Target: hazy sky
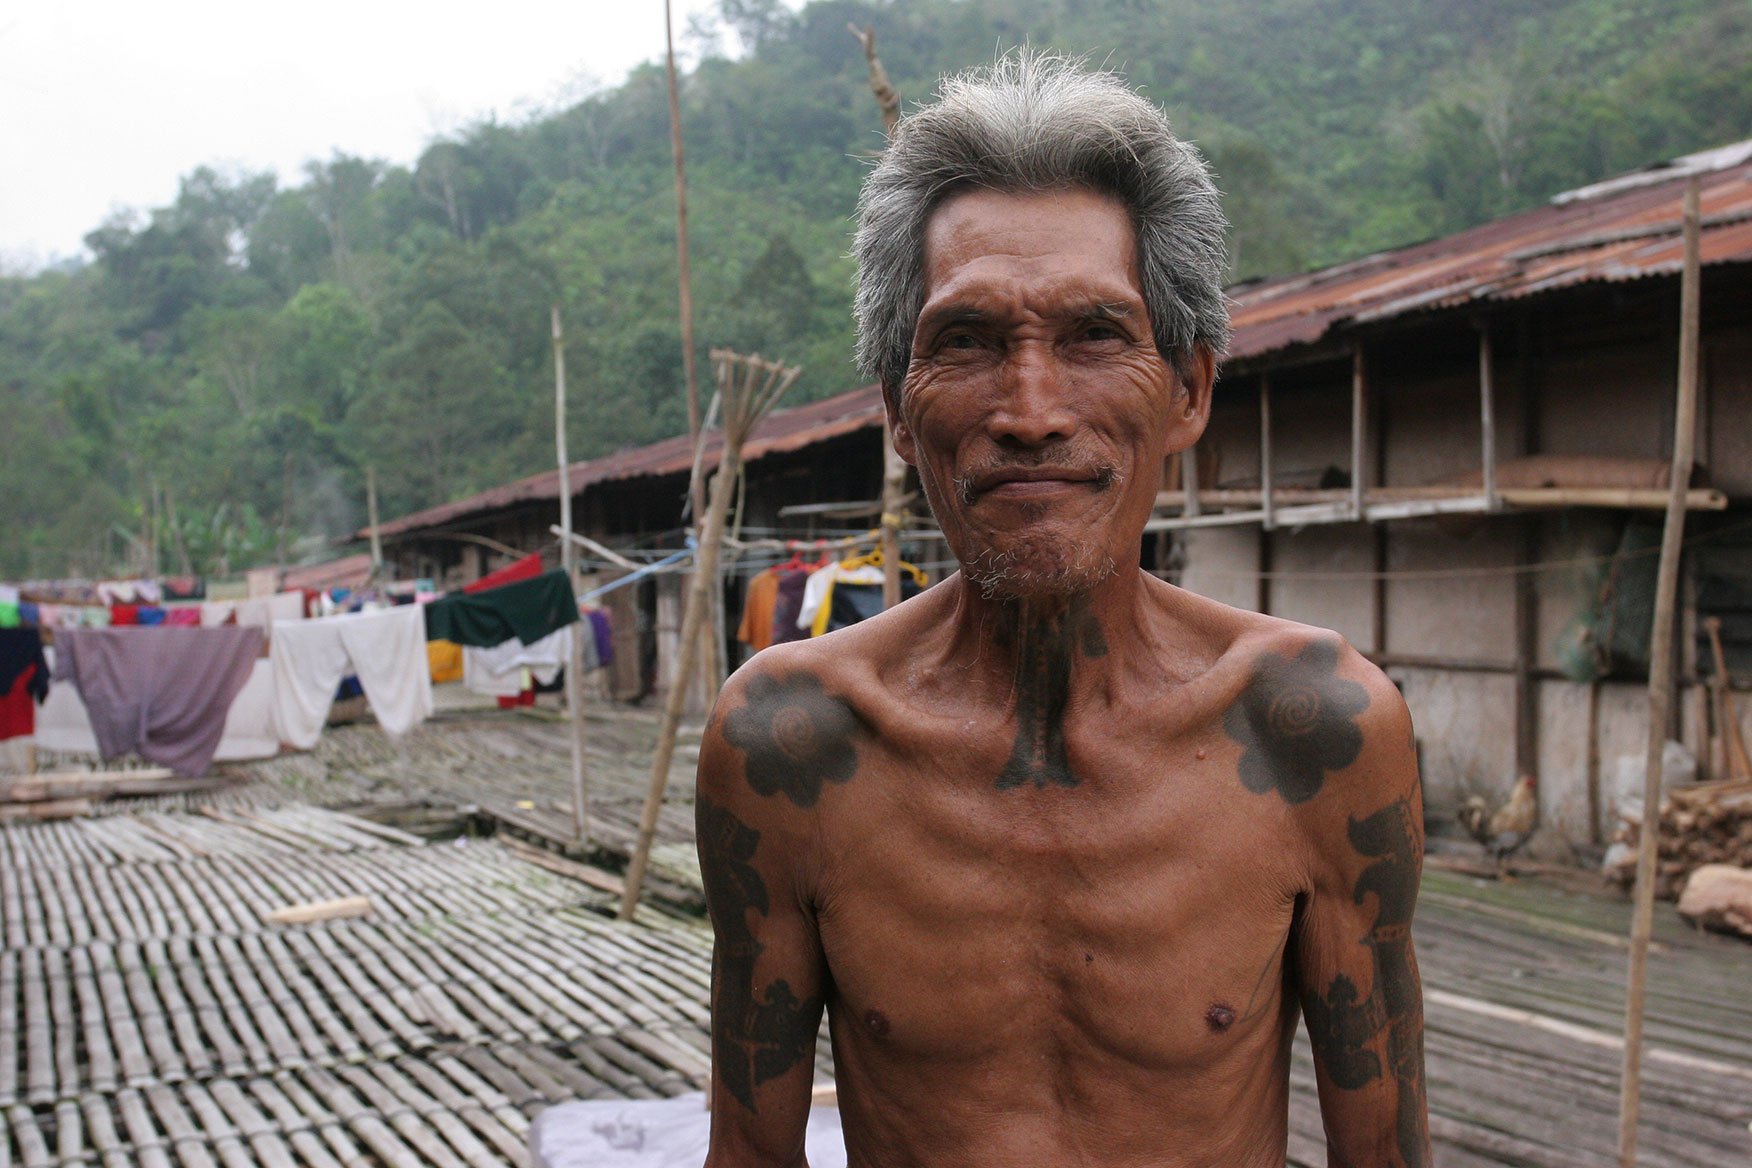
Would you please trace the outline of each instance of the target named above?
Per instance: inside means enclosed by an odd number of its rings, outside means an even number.
[[[174,200],[178,178],[200,164],[276,170],[286,186],[298,183],[303,162],[343,152],[410,164],[428,139],[488,114],[512,121],[623,79],[629,67],[663,54],[663,0],[492,0],[488,3],[447,0],[308,0],[284,7],[227,0],[8,0],[0,12],[0,271],[83,253],[82,237],[119,208],[152,208]],[[689,14],[710,12],[713,0],[673,0],[679,50]]]

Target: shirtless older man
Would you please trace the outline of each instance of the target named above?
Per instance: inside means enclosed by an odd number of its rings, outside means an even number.
[[[1191,446],[1203,429],[1226,330],[1221,214],[1208,172],[1155,109],[1113,78],[1025,57],[947,83],[938,102],[907,119],[864,189],[858,238],[860,357],[883,385],[898,451],[914,467],[962,571],[884,615],[827,637],[764,650],[725,686],[703,745],[698,782],[699,846],[715,931],[712,1167],[801,1164],[817,1024],[829,1012],[846,1145],[852,1166],[1265,1166],[1285,1163],[1290,1047],[1299,1012],[1307,1017],[1332,1165],[1427,1164],[1420,988],[1409,930],[1421,861],[1421,807],[1409,718],[1395,687],[1334,634],[1228,608],[1161,582],[1136,567],[1164,456]]]

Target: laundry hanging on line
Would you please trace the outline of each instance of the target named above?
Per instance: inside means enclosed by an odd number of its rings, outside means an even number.
[[[185,629],[160,626],[62,630],[56,637],[58,675],[76,688],[89,717],[98,751],[107,760],[132,752],[187,777],[199,776],[207,770],[220,740],[231,705],[248,680],[264,639],[260,628]]]
[[[36,706],[46,700],[50,685],[49,671],[38,630],[31,628],[0,628],[0,740],[33,735],[35,730]]]
[[[560,568],[532,578],[475,594],[451,593],[424,606],[426,639],[448,640],[467,647],[492,648],[514,638],[527,646],[581,619],[569,575]]]
[[[424,623],[419,605],[305,620],[275,621],[273,632],[274,721],[281,741],[301,749],[312,749],[318,742],[336,691],[344,676],[355,675],[382,729],[393,735],[401,735],[432,714],[433,702]]]
[[[474,692],[497,697],[514,697],[531,688],[530,677],[549,685],[569,662],[574,629],[569,626],[527,645],[513,638],[497,646],[487,648],[470,646],[462,648],[464,685]],[[587,668],[595,654],[592,638],[586,636],[580,648],[585,650]]]
[[[809,630],[809,635],[818,636],[868,619],[883,610],[883,580],[882,553],[878,551],[841,561],[813,573],[805,588],[803,602],[797,618],[798,626]],[[914,565],[900,561],[901,600],[912,598],[928,586],[928,578]]]
[[[476,594],[535,577],[542,573],[542,561],[539,553],[532,553],[479,578],[463,586],[462,591],[468,594]]]

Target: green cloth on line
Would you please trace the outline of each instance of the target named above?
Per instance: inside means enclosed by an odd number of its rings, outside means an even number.
[[[13,628],[20,627],[21,623],[20,609],[16,603],[8,602],[0,602],[0,628]]]
[[[568,575],[562,568],[535,577],[474,594],[452,593],[424,606],[427,640],[448,640],[463,646],[493,647],[515,638],[527,646],[580,619],[576,599]]]

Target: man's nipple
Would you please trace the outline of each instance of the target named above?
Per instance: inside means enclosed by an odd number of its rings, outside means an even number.
[[[891,1025],[885,1015],[876,1009],[872,1008],[867,1011],[864,1017],[865,1024],[871,1033],[877,1037],[887,1036]]]
[[[1211,1032],[1220,1034],[1225,1032],[1235,1023],[1237,1016],[1235,1010],[1229,1005],[1220,1002],[1211,1005],[1205,1013],[1205,1021]]]

